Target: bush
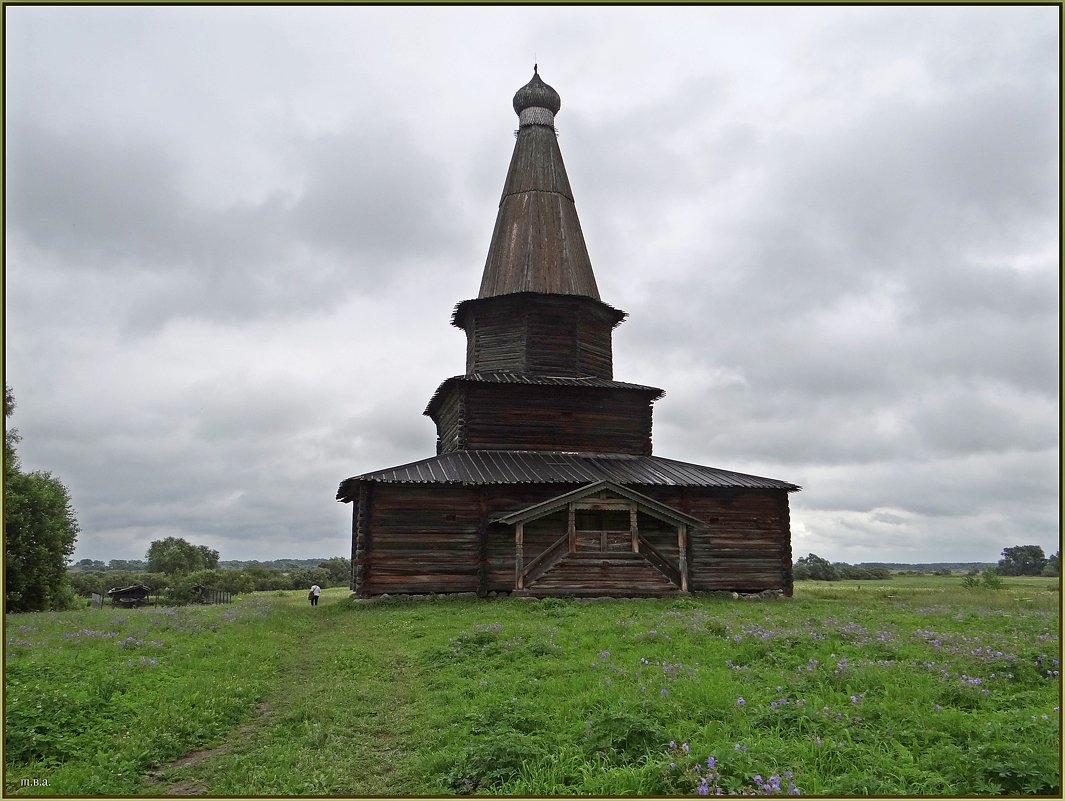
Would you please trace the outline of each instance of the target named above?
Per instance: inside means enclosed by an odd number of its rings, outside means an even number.
[[[997,570],[991,568],[980,572],[975,569],[970,570],[962,579],[962,586],[968,589],[976,589],[981,588],[993,590],[1003,589],[1004,583]]]
[[[291,588],[289,577],[280,570],[259,565],[252,565],[235,572],[251,578],[255,591],[286,590]]]
[[[504,727],[473,739],[466,747],[452,769],[444,778],[445,785],[452,791],[459,794],[469,794],[481,790],[496,788],[517,777],[524,762],[546,755],[546,750],[539,738]]]
[[[993,569],[986,569],[981,575],[981,584],[987,589],[997,590],[1003,588],[1003,582],[997,571]]]
[[[617,756],[623,762],[635,761],[659,747],[668,738],[668,734],[656,720],[644,713],[618,710],[619,711],[602,711],[595,714],[586,722],[585,745],[588,753],[600,753],[607,757]]]

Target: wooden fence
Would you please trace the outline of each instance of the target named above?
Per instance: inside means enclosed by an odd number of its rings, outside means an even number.
[[[232,593],[227,591],[208,588],[202,588],[197,599],[197,603],[208,604],[214,604],[231,603],[232,597]]]

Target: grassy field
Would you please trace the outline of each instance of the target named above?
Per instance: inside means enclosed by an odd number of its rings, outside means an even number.
[[[110,609],[6,617],[6,795],[409,795],[418,794],[615,795],[752,794],[881,795],[1060,794],[1060,654],[1057,579],[1008,579],[1004,590],[963,590],[958,577],[915,576],[880,582],[801,583],[791,600],[756,601],[709,598],[609,601],[474,599],[357,603],[341,590],[328,590],[316,609],[300,593],[258,594],[225,607]]]

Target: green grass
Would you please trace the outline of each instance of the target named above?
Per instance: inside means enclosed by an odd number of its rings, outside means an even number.
[[[611,601],[475,599],[357,603],[340,590],[327,591],[320,607],[311,610],[302,594],[260,594],[227,607],[85,611],[7,616],[7,794],[160,795],[168,790],[209,795],[410,795],[414,794],[627,795],[694,794],[701,783],[711,792],[755,792],[776,776],[786,791],[789,777],[804,795],[1059,793],[1060,655],[1057,579],[1009,579],[1004,589],[965,591],[958,577],[904,576],[889,582],[801,583],[790,601],[753,601],[703,598]]]

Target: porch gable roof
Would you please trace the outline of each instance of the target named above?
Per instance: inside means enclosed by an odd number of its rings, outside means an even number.
[[[693,528],[704,528],[706,523],[673,507],[667,505],[626,487],[609,481],[601,480],[506,515],[492,517],[492,521],[510,525],[521,523],[547,515],[566,507],[569,503],[581,500],[604,490],[614,495],[634,502],[660,518],[668,520],[679,525],[683,524]]]

